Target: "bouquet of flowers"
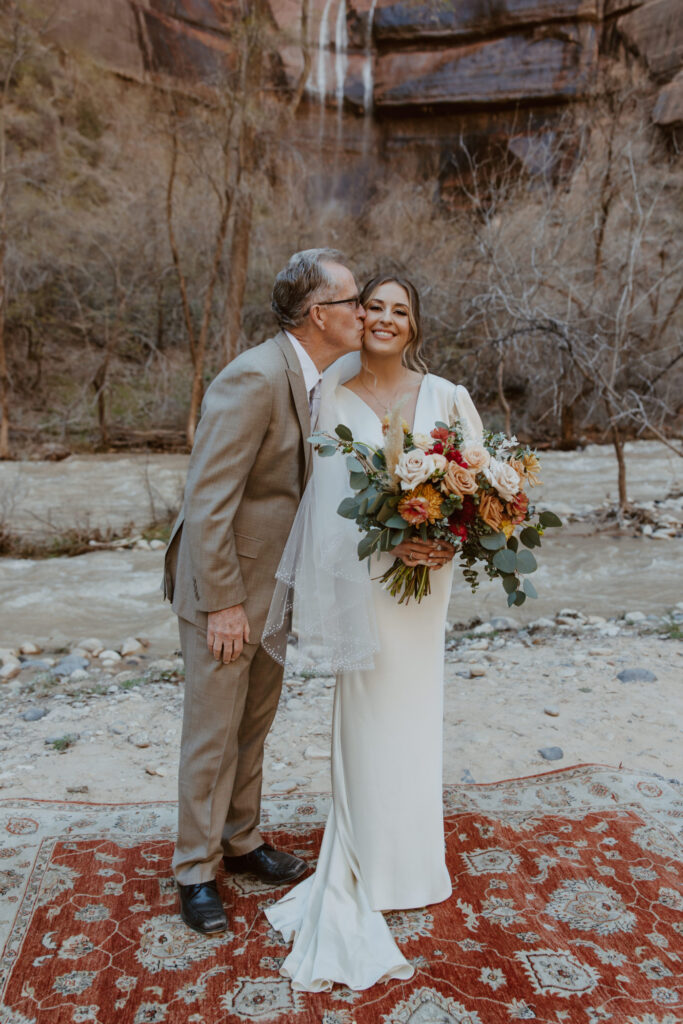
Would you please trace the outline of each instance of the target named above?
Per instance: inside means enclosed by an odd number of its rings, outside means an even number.
[[[532,549],[539,548],[545,528],[562,526],[559,517],[547,510],[537,514],[524,490],[539,483],[540,464],[535,450],[502,433],[484,432],[482,440],[472,439],[459,420],[452,424],[437,422],[430,435],[412,434],[396,409],[384,421],[384,447],[376,448],[354,439],[349,428],[340,423],[333,434],[320,432],[309,439],[321,457],[345,453],[353,496],[344,498],[337,511],[340,516],[355,521],[363,534],[358,546],[359,559],[369,558],[375,552],[390,551],[403,541],[415,537],[452,544],[458,553],[463,574],[473,591],[477,589],[479,567],[490,579],[500,578],[510,607],[538,595],[528,576],[538,568]],[[430,568],[425,565],[409,567],[398,557],[380,579],[401,604],[414,596],[418,602],[430,591]]]

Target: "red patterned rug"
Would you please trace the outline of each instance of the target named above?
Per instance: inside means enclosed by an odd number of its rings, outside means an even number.
[[[175,820],[174,804],[95,805],[17,800],[0,801],[0,984],[0,1024],[186,1024],[314,1024],[501,1024],[519,1020],[564,1024],[676,1024],[683,1020],[683,789],[656,776],[596,766],[580,766],[533,777],[485,785],[449,786],[445,792],[448,864],[455,890],[450,901],[427,909],[387,915],[396,940],[417,971],[409,983],[393,982],[359,993],[340,987],[325,995],[298,994],[277,972],[288,949],[264,919],[263,908],[283,893],[244,877],[219,879],[232,930],[210,940],[187,930],[178,917],[170,866]],[[328,801],[321,797],[264,801],[270,839],[314,863]]]

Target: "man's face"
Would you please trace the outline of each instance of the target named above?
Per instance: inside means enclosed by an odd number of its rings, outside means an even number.
[[[334,282],[334,286],[326,302],[320,304],[320,312],[325,324],[325,341],[338,355],[361,349],[365,311],[359,301],[357,284],[351,272],[347,267],[334,263],[329,263],[325,266]]]

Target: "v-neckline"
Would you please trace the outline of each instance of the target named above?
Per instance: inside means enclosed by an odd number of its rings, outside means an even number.
[[[423,387],[429,374],[425,373],[422,378],[418,391],[413,418],[413,423],[410,429],[411,435],[414,431],[418,416],[418,411],[422,395]],[[365,406],[381,425],[383,421],[371,406],[344,383],[340,385],[348,393],[352,395]]]

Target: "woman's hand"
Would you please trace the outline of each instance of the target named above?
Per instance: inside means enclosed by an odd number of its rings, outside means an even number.
[[[451,561],[454,557],[455,551],[454,546],[444,541],[432,540],[425,541],[419,538],[414,538],[403,541],[393,549],[391,553],[402,560],[406,566],[411,567],[426,565],[432,568],[439,568]]]

